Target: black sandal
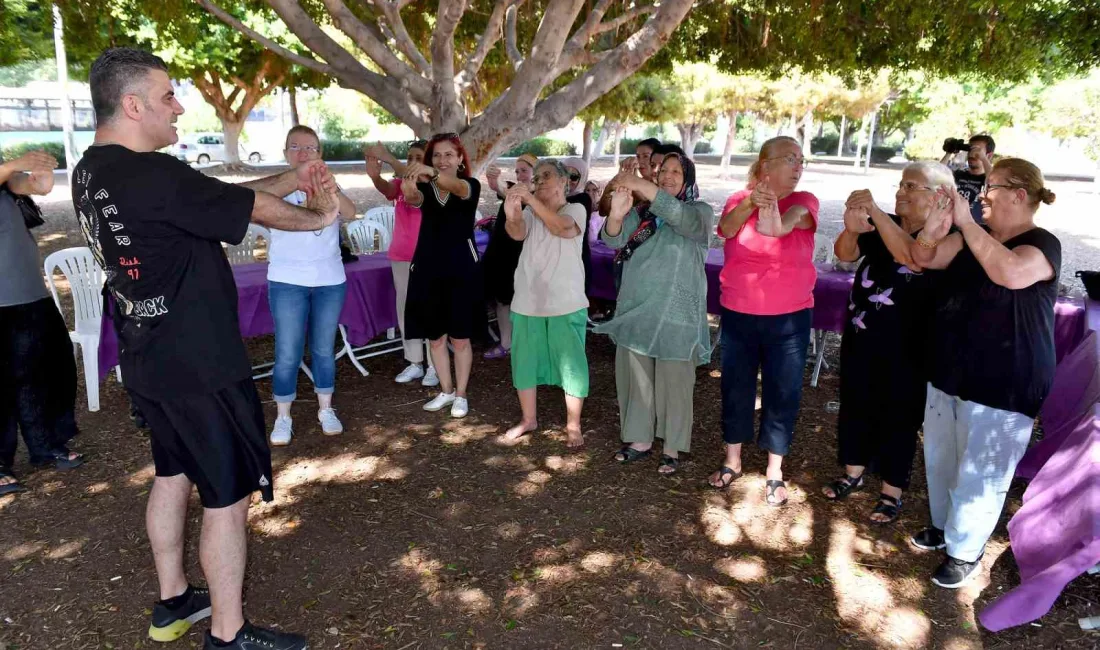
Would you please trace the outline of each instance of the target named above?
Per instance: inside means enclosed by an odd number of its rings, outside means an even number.
[[[735,471],[724,465],[718,470],[719,474],[719,485],[712,484],[708,481],[707,485],[711,488],[717,490],[725,490],[729,488],[731,484],[742,476],[743,472],[739,471]],[[726,476],[731,477],[727,480],[724,480]]]
[[[13,482],[0,485],[0,497],[10,494],[25,492],[26,488],[20,483],[13,473],[7,470],[0,469],[0,479],[8,478],[12,480]]]
[[[652,448],[643,451],[634,448],[629,445],[624,445],[614,456],[615,460],[621,464],[628,464],[648,457],[652,455]],[[622,458],[618,458],[621,454]]]
[[[873,524],[888,524],[896,521],[899,516],[903,500],[899,497],[896,498],[882,492],[879,497],[879,502],[873,510],[871,514],[881,514],[886,516],[887,520],[880,520],[870,519]]]
[[[659,462],[658,473],[665,476],[669,476],[674,474],[678,471],[680,462],[679,458],[674,458],[668,455],[662,454]],[[660,470],[665,467],[671,468],[665,472]]]
[[[782,480],[767,480],[765,498],[768,505],[774,507],[779,507],[785,505],[788,501],[789,497],[785,497],[783,500],[778,502],[774,501],[776,495],[776,491],[780,488],[786,488],[785,482]]]
[[[33,466],[40,468],[52,465],[58,470],[65,471],[77,468],[84,464],[84,458],[82,454],[71,452],[67,447],[62,447],[49,453],[44,460],[36,460],[32,462]]]
[[[821,495],[830,500],[839,501],[846,499],[851,493],[863,490],[865,486],[864,476],[853,477],[846,474],[842,477],[831,482],[827,487],[833,491],[834,495],[831,497],[823,493]]]

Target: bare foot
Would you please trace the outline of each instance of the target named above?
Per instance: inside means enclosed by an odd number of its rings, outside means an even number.
[[[584,443],[583,435],[581,429],[572,429],[566,428],[567,438],[567,448],[574,449],[583,447]]]
[[[523,436],[537,429],[537,422],[533,421],[530,422],[522,421],[520,423],[509,429],[505,433],[502,437],[502,439],[509,442],[513,442],[518,440]]]

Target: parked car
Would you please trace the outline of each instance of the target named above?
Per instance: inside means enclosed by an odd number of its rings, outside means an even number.
[[[227,154],[223,135],[218,133],[201,133],[180,139],[171,149],[171,154],[186,162],[204,164],[213,161],[227,161]],[[264,158],[261,152],[248,150],[242,144],[238,143],[240,159],[253,163],[260,163]]]

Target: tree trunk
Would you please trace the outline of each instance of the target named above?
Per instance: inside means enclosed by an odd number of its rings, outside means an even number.
[[[616,170],[620,162],[620,144],[625,127],[622,123],[615,123],[614,140],[614,166]]]
[[[813,154],[811,143],[811,138],[813,131],[813,116],[812,111],[807,111],[803,119],[802,147],[803,151],[803,155],[809,154]]]
[[[593,125],[592,120],[585,120],[582,134],[583,144],[582,157],[586,165],[590,166],[592,154],[592,135]]]
[[[724,177],[729,173],[730,157],[732,153],[737,131],[737,119],[740,112],[731,110],[728,114],[729,124],[724,148],[722,153],[720,175]]]
[[[291,86],[288,90],[292,126],[297,126],[300,124],[300,120],[297,102],[297,92],[295,87]]]
[[[694,153],[695,147],[702,136],[703,130],[703,125],[696,123],[678,123],[676,126],[680,133],[681,137],[681,146],[688,158],[694,160]]]
[[[600,128],[593,150],[593,156],[597,158],[603,155],[606,147],[606,141],[612,124],[605,119],[601,123]]]
[[[225,164],[230,165],[239,165],[241,162],[239,154],[239,137],[244,127],[244,120],[236,122],[226,117],[220,117],[223,129],[224,143],[226,154],[226,159]]]
[[[841,124],[839,132],[837,155],[839,158],[843,155],[847,138],[846,134],[847,132],[847,116],[842,116]]]
[[[860,166],[861,158],[861,153],[865,140],[865,132],[869,124],[869,116],[862,117],[857,143],[855,149],[855,157],[853,165],[857,170]]]

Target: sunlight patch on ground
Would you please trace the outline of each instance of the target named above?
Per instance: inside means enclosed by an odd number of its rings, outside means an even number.
[[[258,513],[249,517],[250,521],[250,528],[254,533],[270,537],[283,537],[296,531],[301,526],[301,520],[296,514],[289,514],[263,515]]]
[[[526,472],[536,471],[539,467],[532,459],[524,455],[494,455],[485,459],[482,463],[487,466],[496,469],[509,469]]]
[[[376,456],[359,456],[353,453],[348,453],[337,456],[325,458],[311,458],[290,463],[276,471],[275,484],[277,491],[276,500],[279,505],[288,505],[296,502],[299,498],[291,494],[294,488],[317,484],[345,484],[358,483],[376,480],[401,480],[409,474],[408,468],[393,466],[386,457]]]
[[[66,542],[63,539],[61,544],[45,553],[45,559],[58,560],[70,557],[78,553],[85,545],[88,539],[74,540]]]
[[[449,445],[463,445],[468,443],[481,441],[499,432],[500,427],[495,425],[471,425],[458,422],[451,422],[443,425],[439,440],[443,443]]]
[[[756,556],[743,556],[736,558],[724,558],[714,562],[714,568],[721,573],[741,582],[757,582],[765,580],[768,574],[765,561]]]
[[[540,598],[528,585],[523,585],[507,590],[504,597],[503,613],[506,618],[520,618],[535,608],[540,604]]]
[[[104,493],[110,489],[110,485],[107,481],[103,481],[91,485],[85,488],[85,492],[92,495],[96,495]]]
[[[551,473],[541,470],[536,470],[528,473],[524,480],[517,484],[513,489],[515,493],[521,496],[533,496],[542,491],[552,478]]]
[[[439,575],[444,569],[443,563],[430,557],[425,550],[414,548],[393,562],[392,566],[401,569],[420,582],[421,592],[428,596],[428,602],[438,607],[449,606],[468,614],[486,614],[493,608],[493,601],[482,589],[464,585],[444,590]]]
[[[538,581],[550,585],[562,585],[576,580],[580,575],[572,564],[556,564],[537,567],[535,576]]]
[[[922,648],[927,646],[931,625],[926,616],[910,606],[897,603],[891,588],[891,580],[866,565],[874,562],[860,563],[854,557],[858,546],[866,545],[869,541],[861,539],[855,526],[851,521],[835,519],[830,522],[829,550],[826,560],[826,566],[833,588],[838,613],[842,619],[860,630],[869,638],[875,638],[889,647]]]
[[[798,509],[798,504],[793,502],[783,512],[783,517],[778,510],[767,505],[763,499],[763,477],[755,480],[743,478],[735,483],[728,492],[709,495],[704,502],[699,517],[699,522],[709,540],[721,546],[732,546],[745,541],[759,548],[788,552],[812,543],[812,513],[807,509]],[[794,526],[787,523],[791,512],[796,512]]]
[[[37,542],[27,542],[20,544],[14,546],[4,553],[4,559],[8,561],[18,561],[40,552],[45,546],[44,542],[39,541]]]
[[[548,456],[544,459],[544,463],[547,468],[560,473],[571,474],[582,470],[586,468],[589,459],[587,455],[576,454],[574,455],[564,456],[556,455]]]
[[[505,540],[514,540],[519,538],[519,536],[523,534],[523,528],[518,522],[506,522],[498,526],[496,530],[498,536]]]
[[[152,462],[142,468],[130,474],[127,478],[127,484],[131,487],[137,488],[149,486],[155,476],[155,467]]]
[[[623,556],[619,554],[603,551],[596,551],[588,554],[580,560],[579,564],[587,572],[597,574],[607,572],[622,560]]]

